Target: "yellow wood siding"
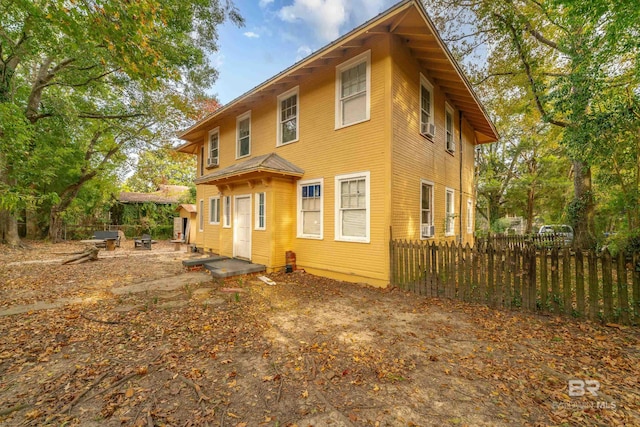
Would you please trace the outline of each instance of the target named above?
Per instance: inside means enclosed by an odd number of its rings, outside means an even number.
[[[420,201],[421,179],[434,183],[433,210],[436,240],[453,240],[459,237],[466,241],[472,242],[466,231],[466,205],[468,197],[473,197],[474,136],[471,127],[463,120],[463,139],[462,148],[459,140],[460,134],[459,112],[450,101],[449,105],[453,108],[455,152],[450,153],[446,150],[445,133],[445,94],[426,70],[420,67],[400,38],[393,37],[391,50],[393,62],[393,132],[391,204],[394,208],[391,222],[394,238],[407,239],[420,239]],[[432,140],[420,135],[420,73],[422,73],[433,86],[433,105],[436,133]],[[445,236],[445,196],[447,187],[454,191],[455,215],[455,236]],[[464,221],[461,234],[460,219]],[[461,164],[462,155],[462,180],[460,176]],[[460,212],[460,200],[463,204]]]
[[[431,142],[419,134],[419,93],[420,71],[428,78],[428,73],[421,68],[397,36],[380,34],[370,38],[362,48],[344,57],[328,60],[325,67],[316,68],[303,79],[296,79],[271,91],[233,106],[211,123],[210,129],[220,128],[219,148],[220,168],[225,168],[253,157],[274,153],[304,170],[303,181],[322,180],[323,233],[320,239],[297,237],[298,207],[298,180],[288,177],[271,177],[264,181],[253,176],[239,176],[219,186],[201,184],[197,186],[197,200],[205,199],[205,222],[205,233],[197,233],[196,243],[205,250],[233,257],[233,229],[219,225],[209,224],[209,197],[220,194],[222,210],[224,196],[252,195],[252,261],[266,265],[269,270],[282,269],[286,263],[285,252],[291,250],[296,253],[298,267],[315,274],[385,287],[389,279],[389,262],[388,245],[391,225],[394,238],[420,238],[420,188],[421,178],[435,183],[434,193],[436,238],[444,238],[445,187],[455,189],[456,229],[456,234],[466,239],[466,205],[468,197],[473,197],[474,139],[473,128],[462,119],[463,147],[459,143],[458,111],[454,111],[456,151],[452,154],[445,151],[444,114],[445,96],[433,79],[429,79],[434,84],[434,112],[437,133]],[[335,129],[336,91],[336,66],[370,49],[371,55],[370,120],[342,128]],[[336,240],[336,176],[368,172],[370,189],[370,233],[368,244]],[[299,141],[277,147],[278,96],[297,86],[298,90]],[[236,117],[249,111],[251,115],[251,156],[236,160]],[[266,230],[254,230],[256,196],[258,192],[266,192]],[[461,157],[463,175],[461,188],[460,171]],[[205,168],[205,175],[216,170]],[[207,136],[201,142],[207,145]]]

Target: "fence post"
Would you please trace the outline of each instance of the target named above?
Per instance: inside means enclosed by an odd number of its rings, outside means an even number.
[[[626,259],[624,251],[619,251],[617,259],[617,274],[618,296],[618,305],[620,309],[620,321],[624,324],[629,324],[629,313],[630,315],[628,296],[627,276],[626,269]]]
[[[571,281],[572,283],[570,272],[571,272],[570,263],[571,258],[570,257],[569,248],[563,248],[563,292],[564,312],[567,314],[571,314],[573,310],[571,288]]]
[[[612,320],[613,313],[612,272],[612,260],[610,252],[606,248],[602,255],[602,264],[603,286],[603,321],[606,323]]]
[[[581,316],[585,316],[586,313],[585,308],[585,300],[584,277],[584,265],[583,254],[581,250],[577,249],[575,254],[576,284],[576,295],[577,311]]]
[[[559,256],[558,249],[555,245],[551,250],[551,265],[552,299],[552,305],[554,314],[560,313],[560,299],[559,270]]]

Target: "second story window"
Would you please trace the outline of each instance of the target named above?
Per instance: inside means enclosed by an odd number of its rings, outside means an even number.
[[[217,128],[209,133],[209,156],[207,160],[207,167],[219,166],[219,129]]]
[[[236,158],[239,158],[249,156],[251,151],[251,115],[249,111],[237,118],[237,149]]]
[[[298,87],[295,88],[278,96],[278,118],[277,145],[282,145],[297,141],[298,139],[298,132],[299,122],[298,117],[299,113],[298,102]]]
[[[454,128],[453,110],[447,103],[445,106],[445,132],[446,136],[445,138],[446,146],[446,150],[452,153],[455,151]]]
[[[420,77],[420,133],[425,136],[432,138],[435,136],[435,130],[433,110],[433,87],[429,81],[421,74]]]
[[[338,66],[336,72],[336,128],[338,128],[369,120],[370,114],[370,65],[371,57],[370,50]]]

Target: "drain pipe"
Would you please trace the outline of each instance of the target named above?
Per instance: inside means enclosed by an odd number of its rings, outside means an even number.
[[[459,155],[460,159],[459,178],[460,195],[459,198],[459,235],[458,240],[461,245],[463,241],[463,215],[462,217],[463,202],[462,198],[463,192],[463,149],[462,126],[462,122],[463,114],[461,110],[459,110]]]

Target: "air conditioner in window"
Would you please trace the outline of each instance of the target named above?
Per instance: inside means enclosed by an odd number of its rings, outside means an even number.
[[[207,161],[207,166],[217,166],[218,164],[218,160],[214,158],[208,158]]]
[[[421,234],[423,238],[433,237],[435,233],[435,227],[432,225],[422,225],[421,228]]]
[[[448,151],[453,152],[455,151],[455,142],[452,140],[448,140],[447,143],[447,147],[446,147]]]
[[[422,124],[422,134],[426,136],[432,138],[435,136],[435,125],[430,123],[424,123],[426,124]]]

